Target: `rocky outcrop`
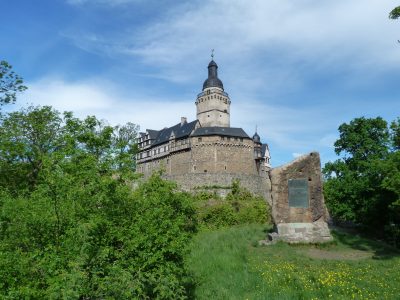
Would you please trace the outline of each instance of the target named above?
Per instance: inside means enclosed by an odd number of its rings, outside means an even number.
[[[292,243],[315,243],[324,242],[332,240],[327,223],[329,216],[323,197],[320,155],[316,152],[312,152],[298,158],[292,162],[281,167],[275,168],[270,171],[271,191],[272,215],[276,230],[276,232],[269,235],[269,241],[283,240]]]

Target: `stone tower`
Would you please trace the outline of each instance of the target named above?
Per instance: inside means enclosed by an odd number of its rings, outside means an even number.
[[[230,100],[228,94],[224,92],[223,83],[218,77],[217,71],[218,67],[214,60],[212,59],[208,66],[208,77],[204,83],[202,92],[198,95],[195,103],[197,108],[197,117],[202,127],[230,127]]]

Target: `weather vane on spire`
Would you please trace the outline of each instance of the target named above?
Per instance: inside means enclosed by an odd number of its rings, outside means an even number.
[[[211,52],[211,57],[213,61],[214,55],[214,49],[212,49]]]

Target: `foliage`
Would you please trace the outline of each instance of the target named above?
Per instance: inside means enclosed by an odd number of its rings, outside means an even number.
[[[225,199],[219,197],[214,193],[200,192],[194,196],[196,204],[198,219],[201,226],[211,228],[216,228],[241,224],[260,223],[266,223],[271,221],[270,209],[265,200],[259,196],[255,196],[248,191],[240,186],[238,181],[232,181],[231,191]]]
[[[32,107],[2,116],[0,126],[0,227],[0,299],[133,299],[157,299],[186,298],[191,282],[185,268],[183,258],[189,241],[196,228],[195,213],[190,196],[176,191],[173,183],[164,181],[156,174],[133,190],[130,185],[135,178],[134,167],[135,140],[137,127],[131,124],[114,128],[91,116],[81,121],[68,112],[62,115],[50,107]]]
[[[396,7],[389,13],[389,18],[394,19],[398,19],[400,16],[400,6]]]
[[[90,159],[78,161],[77,170],[68,170],[61,168],[47,170],[46,183],[40,183],[32,194],[25,196],[13,197],[3,193],[0,220],[1,227],[0,258],[0,298],[5,299],[25,298],[128,299],[136,298],[147,299],[157,299],[185,298],[187,285],[191,283],[183,263],[186,246],[195,229],[194,210],[187,195],[175,192],[173,184],[162,180],[158,176],[154,176],[133,192],[129,186],[109,176],[98,176],[95,164]],[[79,175],[80,170],[85,170],[83,176]]]
[[[0,107],[5,104],[14,103],[16,100],[16,93],[26,91],[27,87],[23,85],[23,79],[12,70],[12,66],[6,61],[2,60],[0,63]]]
[[[400,222],[399,211],[395,209],[397,202],[400,198],[400,174],[399,129],[399,120],[392,122],[390,128],[386,121],[379,117],[374,119],[358,118],[354,119],[348,124],[343,124],[339,127],[340,137],[335,143],[335,153],[343,156],[334,162],[327,163],[323,170],[326,180],[324,187],[326,202],[333,217],[340,220],[354,222],[379,232],[383,232],[385,225],[395,222]]]
[[[57,165],[79,160],[81,156],[90,157],[101,165],[104,172],[115,172],[122,179],[126,174],[131,176],[135,166],[134,155],[138,149],[135,140],[137,132],[137,126],[131,123],[121,126],[112,127],[92,116],[82,120],[75,118],[71,112],[66,112],[62,115],[57,111],[47,105],[43,107],[31,107],[7,114],[0,117],[0,186],[14,192],[20,192],[24,190],[32,190],[36,187],[40,180],[41,173],[45,164],[52,164]]]
[[[279,243],[265,247],[257,247],[257,242],[266,237],[266,227],[262,225],[251,224],[209,231],[199,232],[193,241],[187,258],[188,264],[198,284],[194,295],[196,299],[337,299],[397,299],[400,291],[398,283],[400,279],[400,260],[398,252],[384,244],[338,232],[333,232],[335,242],[323,247],[312,245],[302,245],[294,246],[283,243]],[[318,253],[318,257],[310,255]]]

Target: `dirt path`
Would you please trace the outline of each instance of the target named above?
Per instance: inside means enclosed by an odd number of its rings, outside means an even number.
[[[335,251],[331,251],[319,249],[309,249],[307,250],[300,250],[301,253],[314,259],[318,259],[339,260],[358,260],[363,259],[370,258],[373,256],[373,252],[364,251],[358,250],[353,250]]]

